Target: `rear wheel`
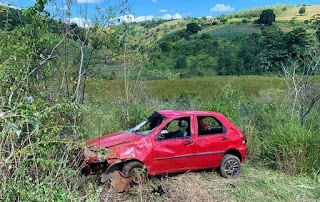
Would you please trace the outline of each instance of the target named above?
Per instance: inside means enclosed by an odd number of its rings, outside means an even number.
[[[220,172],[222,177],[229,178],[235,178],[239,176],[241,169],[241,163],[238,157],[235,156],[230,154],[225,154],[227,155],[224,155],[221,161],[220,166]]]
[[[146,173],[144,165],[142,163],[135,161],[131,161],[124,165],[123,169],[122,170],[122,174],[126,177],[133,177],[132,181],[137,184],[143,182],[146,178]]]

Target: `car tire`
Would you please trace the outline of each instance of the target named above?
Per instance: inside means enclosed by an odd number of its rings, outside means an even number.
[[[144,181],[146,177],[146,173],[145,168],[143,164],[137,161],[131,161],[124,165],[124,166],[122,169],[122,174],[126,177],[133,177],[132,182],[138,184]]]
[[[238,157],[235,156],[230,154],[225,154],[221,160],[220,167],[220,173],[222,177],[227,178],[235,178],[239,176],[241,169],[241,163]]]

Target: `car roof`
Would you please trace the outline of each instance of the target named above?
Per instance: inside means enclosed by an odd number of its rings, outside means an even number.
[[[157,112],[164,116],[168,118],[176,117],[187,116],[193,115],[204,116],[218,116],[223,114],[216,112],[200,111],[182,111],[166,110],[161,110],[159,111],[155,111]]]

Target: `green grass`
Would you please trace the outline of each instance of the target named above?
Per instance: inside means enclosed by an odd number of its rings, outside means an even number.
[[[227,25],[206,31],[208,32],[203,32],[203,33],[207,33],[211,35],[213,37],[228,37],[245,36],[252,35],[250,34],[257,33],[257,35],[260,31],[260,25],[252,24],[243,24],[239,25]]]
[[[144,85],[146,89],[153,98],[168,99],[177,98],[183,93],[193,93],[202,99],[213,98],[226,84],[239,85],[241,89],[245,94],[247,96],[255,96],[263,89],[273,88],[284,89],[285,85],[281,78],[277,77],[255,76],[215,76],[211,77],[203,77],[169,80],[159,80],[145,81]],[[92,97],[101,101],[110,101],[119,96],[119,92],[123,89],[123,81],[113,81],[102,79],[92,79],[88,85],[87,92]]]

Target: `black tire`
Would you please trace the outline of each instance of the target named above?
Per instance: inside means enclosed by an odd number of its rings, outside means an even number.
[[[221,161],[220,166],[220,173],[222,177],[227,178],[234,178],[238,177],[241,171],[241,163],[238,157],[235,156],[230,154],[225,154],[227,155],[224,155]]]
[[[131,161],[124,165],[124,167],[122,169],[122,174],[126,177],[133,177],[133,179],[132,181],[137,184],[143,182],[146,177],[146,173],[144,169],[144,165],[141,163],[137,161]]]

